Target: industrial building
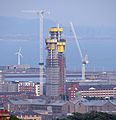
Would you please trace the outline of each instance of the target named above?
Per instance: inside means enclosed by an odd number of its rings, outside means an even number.
[[[73,103],[72,106],[72,110],[71,108],[72,112],[85,113],[93,111],[102,112],[106,112],[112,114],[116,114],[116,100],[88,100],[81,98],[83,99],[73,101],[69,101]]]
[[[8,106],[8,109],[11,111],[20,112],[33,111],[40,114],[43,114],[42,116],[46,115],[44,114],[49,115],[52,115],[53,119],[54,118],[58,117],[59,118],[63,116],[66,116],[68,112],[69,114],[70,112],[70,102],[68,101],[58,100],[53,102],[47,101],[44,99],[40,99],[36,98],[38,99],[23,99],[13,100],[9,100],[8,104],[5,106]],[[52,118],[50,119],[52,120]]]
[[[46,46],[48,53],[46,61],[46,96],[54,98],[58,98],[59,96],[63,97],[65,94],[65,90],[66,92],[65,87],[65,60],[64,53],[66,40],[61,38],[61,35],[63,31],[63,28],[55,27],[51,28],[49,28],[49,30],[50,38],[46,39]]]

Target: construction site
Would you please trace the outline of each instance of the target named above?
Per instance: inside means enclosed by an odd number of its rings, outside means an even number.
[[[58,25],[57,27],[51,27],[48,29],[49,37],[43,40],[43,16],[44,12],[42,11],[38,14],[40,14],[40,45],[39,68],[33,68],[28,65],[21,64],[21,47],[16,54],[17,56],[17,65],[5,66],[0,66],[0,96],[1,100],[0,104],[5,110],[11,111],[10,115],[17,115],[18,118],[25,119],[29,118],[38,119],[44,120],[48,120],[66,117],[74,112],[84,113],[94,111],[100,111],[116,114],[116,71],[100,71],[94,72],[90,71],[86,71],[86,66],[88,63],[88,55],[86,54],[84,55],[81,49],[75,30],[74,26],[72,22],[70,23],[72,34],[76,42],[77,50],[80,56],[81,60],[81,71],[68,71],[66,67],[65,51],[67,40],[62,37],[63,32],[63,28]],[[47,54],[44,61],[44,54],[45,50]],[[36,78],[37,82],[33,80]],[[43,47],[45,43],[45,48]]]
[[[79,55],[81,59],[81,67],[79,71],[75,71],[67,70],[66,65],[65,51],[66,43],[69,39],[67,40],[61,36],[63,36],[63,28],[59,26],[59,24],[55,27],[50,27],[48,30],[48,36],[50,37],[44,37],[44,32],[43,28],[44,22],[44,15],[50,13],[47,11],[42,10],[40,11],[30,11],[32,12],[36,12],[40,19],[39,21],[40,25],[39,42],[39,53],[40,51],[39,58],[39,65],[37,68],[33,68],[29,65],[22,64],[21,61],[22,56],[21,49],[21,48],[16,52],[17,58],[17,63],[16,65],[6,66],[0,66],[1,73],[0,73],[3,78],[7,80],[11,81],[14,79],[18,80],[20,77],[19,81],[22,80],[22,81],[26,80],[31,82],[32,78],[35,83],[34,78],[36,78],[36,82],[39,82],[40,86],[40,89],[38,95],[42,96],[44,95],[49,98],[52,99],[61,99],[66,100],[66,99],[68,95],[68,89],[70,88],[69,92],[72,89],[72,93],[75,90],[71,88],[73,87],[72,86],[76,87],[77,91],[73,94],[73,97],[76,98],[76,92],[80,91],[85,90],[85,91],[81,93],[86,93],[89,89],[94,92],[96,89],[100,89],[102,88],[103,90],[107,88],[112,90],[115,88],[116,82],[116,72],[114,71],[86,71],[86,66],[89,62],[88,58],[88,54],[84,54],[80,46],[79,40],[75,31],[75,28],[72,22],[70,22],[71,33],[73,37],[73,42],[77,43],[76,44],[76,51]],[[44,53],[47,52],[47,54],[44,61]],[[105,97],[110,96],[108,93]],[[81,96],[86,96],[85,94]],[[44,45],[45,43],[45,47],[44,49]],[[2,79],[1,77],[1,81],[3,81]],[[115,94],[111,95],[112,96]],[[101,94],[100,97],[102,96]]]
[[[51,120],[51,119],[55,120],[58,118],[63,118],[70,115],[74,112],[85,113],[93,111],[112,113],[110,114],[116,114],[116,72],[111,71],[103,72],[92,72],[86,71],[86,64],[88,64],[88,55],[83,55],[75,32],[74,25],[71,23],[72,32],[76,41],[77,47],[82,60],[82,64],[81,71],[77,72],[71,71],[67,71],[66,66],[65,49],[67,40],[62,37],[63,32],[63,28],[58,26],[56,27],[52,27],[48,29],[49,37],[43,40],[43,36],[40,36],[41,40],[40,42],[42,46],[40,48],[40,55],[39,68],[32,68],[26,65],[20,64],[20,58],[18,57],[19,61],[17,65],[11,66],[1,66],[0,76],[0,80],[1,84],[0,85],[1,90],[0,98],[2,98],[1,104],[6,110],[11,111],[10,115],[15,115],[21,119],[29,119]],[[43,54],[44,50],[43,45],[45,41],[47,54],[46,57],[46,61],[44,65]],[[16,79],[20,78],[24,80],[27,78],[28,81],[8,81],[8,78],[18,80]],[[38,82],[34,82],[34,78],[37,78]],[[33,82],[29,79],[32,78]],[[20,50],[19,52],[18,54],[20,54]]]
[[[1,0],[0,3],[1,7],[0,8],[0,120],[2,119],[39,120],[51,120],[88,119],[103,119],[107,120],[112,119],[115,114],[116,117],[116,63],[115,65],[116,58],[115,54],[116,48],[116,1],[112,0],[107,1],[103,0],[99,0],[93,1],[94,0],[84,1],[79,0],[71,1],[62,0],[60,1],[28,0],[20,1],[13,0],[11,1]]]
[[[64,53],[66,40],[61,38],[62,32],[63,32],[63,28],[58,28],[54,27],[49,29],[50,38],[46,39],[46,48],[47,46],[48,55],[46,61],[46,96],[55,97],[63,96],[65,93],[65,69],[66,69]]]

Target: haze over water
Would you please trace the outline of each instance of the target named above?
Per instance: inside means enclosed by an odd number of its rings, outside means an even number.
[[[69,0],[68,2],[65,0],[54,1],[52,0],[47,1],[43,0],[42,1],[38,0],[27,0],[23,1],[17,0],[1,0],[0,3],[0,60],[0,65],[11,65],[16,64],[16,57],[15,53],[21,46],[23,55],[22,62],[24,64],[28,64],[38,67],[39,59],[39,24],[38,17],[34,14],[29,14],[20,12],[23,10],[28,10],[39,9],[37,10],[45,9],[51,12],[51,14],[45,16],[45,24],[44,28],[45,30],[45,34],[44,38],[47,37],[47,28],[55,26],[60,22],[61,27],[64,27],[64,32],[65,36],[63,36],[67,39],[66,54],[66,59],[67,69],[76,70],[81,70],[81,60],[79,55],[78,50],[75,44],[75,41],[72,35],[74,35],[70,32],[70,28],[69,22],[72,21],[76,29],[76,33],[80,42],[81,47],[84,53],[87,53],[89,57],[89,64],[87,65],[87,69],[92,71],[93,70],[116,70],[116,63],[115,65],[116,58],[115,53],[116,47],[115,49],[116,41],[116,15],[115,13],[116,9],[115,4],[116,6],[116,0],[89,0],[88,1],[84,0],[72,0],[74,1]]]

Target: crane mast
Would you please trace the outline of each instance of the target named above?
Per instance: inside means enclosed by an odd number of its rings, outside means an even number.
[[[43,33],[43,25],[44,15],[45,13],[49,14],[49,12],[45,10],[39,10],[41,11],[37,10],[24,10],[21,12],[32,13],[37,13],[38,17],[39,15],[40,23],[40,54],[39,61],[40,75],[40,95],[43,95],[43,81],[44,67],[44,55],[43,53],[44,49],[43,51],[44,46]]]
[[[44,11],[40,11],[36,13],[38,14],[36,15],[39,15],[40,21],[40,58],[39,63],[40,73],[39,71],[40,75],[40,95],[43,95],[43,77],[44,69],[43,71],[44,67],[44,62],[43,58],[44,60],[43,56],[44,58],[43,53],[43,43],[44,45],[43,40],[43,17]]]
[[[43,95],[43,81],[44,67],[44,54],[43,53],[44,49],[42,48],[44,48],[44,44],[43,33],[43,26],[44,14],[46,13],[50,13],[44,10],[40,10],[42,11],[37,12],[37,15],[39,15],[40,21],[40,58],[39,62],[40,74],[40,95]]]

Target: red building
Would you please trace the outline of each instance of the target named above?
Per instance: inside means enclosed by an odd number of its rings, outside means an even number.
[[[8,111],[3,109],[0,109],[0,120],[9,120],[10,119],[10,115]]]
[[[78,84],[71,84],[71,85],[68,89],[68,96],[70,100],[72,100],[76,98],[76,94],[78,91]]]
[[[19,82],[18,85],[18,92],[34,92],[35,94],[35,88],[36,90],[35,83],[33,82]]]

